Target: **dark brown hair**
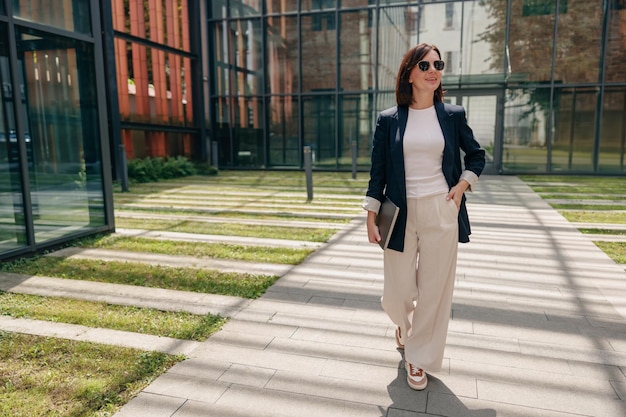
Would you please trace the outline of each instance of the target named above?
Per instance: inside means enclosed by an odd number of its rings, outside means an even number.
[[[409,79],[411,71],[432,49],[439,55],[439,59],[441,59],[441,51],[434,45],[425,43],[421,43],[411,48],[403,57],[398,73],[396,81],[396,101],[398,106],[409,106],[413,103],[412,86],[409,82]],[[434,93],[434,102],[443,102],[444,92],[441,83]]]

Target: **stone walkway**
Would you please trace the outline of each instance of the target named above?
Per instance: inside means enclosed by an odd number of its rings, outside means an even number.
[[[122,409],[115,417],[283,416],[382,417],[435,416],[464,417],[570,417],[579,416],[615,417],[626,416],[626,272],[516,177],[483,176],[475,193],[468,196],[473,232],[471,243],[460,246],[456,286],[443,372],[430,376],[428,388],[422,392],[411,391],[406,385],[401,353],[395,349],[394,327],[379,306],[382,284],[382,253],[378,246],[367,243],[363,215],[357,218],[301,264],[281,272],[282,277],[259,299],[249,300],[162,290],[134,293],[131,288],[110,284],[84,283],[85,287],[62,286],[63,279],[0,276],[1,288],[35,293],[47,290],[59,295],[100,299],[108,302],[208,312],[221,311],[232,319],[206,342],[175,346],[176,340],[164,341],[188,355],[188,359],[171,368]]]

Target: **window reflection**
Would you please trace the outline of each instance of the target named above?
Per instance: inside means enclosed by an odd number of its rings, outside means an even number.
[[[325,89],[334,89],[337,84],[336,78],[337,70],[337,33],[335,29],[326,28],[322,30],[316,30],[314,16],[303,16],[302,21],[301,36],[302,50],[307,52],[302,54],[302,87],[303,91],[313,91]]]
[[[561,12],[558,17],[558,30],[556,50],[555,72],[554,76],[555,82],[563,83],[586,82],[598,82],[599,78],[602,31],[602,8],[595,2],[584,0],[570,0],[566,3],[567,13]],[[559,4],[563,5],[563,0]]]
[[[603,103],[603,109],[599,159],[599,170],[602,172],[626,172],[625,160],[626,150],[626,88],[612,88],[605,91]]]
[[[597,92],[591,89],[564,88],[555,90],[555,111],[556,115],[555,134],[552,149],[552,167],[554,171],[589,171],[593,169],[593,146],[594,142],[597,100]]]
[[[335,98],[333,94],[308,96],[303,97],[303,124],[304,146],[310,146],[313,156],[313,162],[314,166],[330,168],[336,168],[335,117]]]
[[[31,137],[33,149],[33,163],[29,167],[31,198],[38,209],[34,224],[36,242],[40,243],[74,233],[80,230],[104,225],[101,156],[93,49],[91,44],[32,32],[19,34],[18,53],[22,68],[26,94],[27,134]]]
[[[549,129],[548,122],[550,109],[548,100],[550,91],[546,89],[520,89],[508,91],[505,100],[505,104],[502,166],[504,171],[546,172],[547,163],[547,140],[549,136]]]
[[[510,39],[509,43],[510,67],[515,79],[522,81],[551,81],[551,76],[553,43],[554,25],[554,15],[532,15],[524,16],[521,2],[512,2],[509,32]],[[489,7],[494,17],[506,17],[506,2],[489,0]],[[501,21],[501,31],[490,38],[492,46],[499,45],[496,50],[504,51],[504,21]]]
[[[341,14],[341,27],[342,37],[340,45],[341,61],[341,73],[340,86],[343,91],[371,90],[374,86],[375,40],[374,32],[372,29],[372,16],[373,12],[368,10]]]
[[[301,154],[300,149],[300,143],[298,129],[299,120],[298,115],[298,98],[291,96],[271,96],[269,103],[270,120],[269,131],[269,153],[268,157],[270,166],[299,166]]]
[[[298,87],[298,78],[297,17],[289,17],[277,18],[269,17],[267,20],[267,65],[268,69],[267,82],[267,91],[274,94],[278,93],[289,94],[296,92]]]
[[[377,113],[373,106],[373,100],[371,94],[364,93],[359,95],[347,95],[341,96],[341,104],[339,120],[340,126],[340,137],[338,161],[339,168],[347,169],[352,167],[352,150],[353,142],[356,146],[357,165],[363,167],[369,167],[370,161],[371,140],[373,133],[373,120],[375,120]]]
[[[17,136],[14,112],[14,105],[13,100],[24,96],[20,94],[15,95],[12,86],[12,81],[10,75],[7,39],[7,29],[4,24],[0,24],[0,73],[0,80],[2,87],[0,106],[0,252],[4,252],[18,247],[27,244],[26,239],[23,197],[21,190],[21,182],[19,148],[21,140]],[[27,135],[25,142],[29,158],[32,162],[32,143]]]
[[[605,80],[608,82],[624,82],[625,67],[626,59],[626,0],[610,1],[611,6],[608,11],[609,15],[608,24],[608,36],[606,40],[607,44],[605,63]]]
[[[85,34],[91,34],[91,29],[90,2],[82,0],[13,0],[13,12],[14,16],[27,20]]]

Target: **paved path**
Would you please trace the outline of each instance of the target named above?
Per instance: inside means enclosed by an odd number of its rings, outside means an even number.
[[[367,244],[363,216],[359,216],[301,265],[275,270],[265,264],[195,262],[197,267],[261,268],[283,276],[261,299],[251,300],[167,290],[7,274],[0,277],[0,289],[37,294],[61,296],[200,313],[211,312],[233,317],[221,330],[202,343],[29,320],[5,318],[0,323],[3,329],[131,346],[187,354],[188,358],[160,377],[121,410],[115,417],[244,417],[324,416],[335,417],[398,417],[437,416],[460,417],[620,417],[626,415],[626,272],[516,177],[482,177],[477,192],[468,196],[473,230],[472,243],[460,247],[455,295],[443,371],[431,376],[427,390],[415,393],[406,386],[401,354],[395,349],[394,328],[381,310],[379,300],[382,289],[382,253],[377,245]],[[76,257],[137,257],[130,253],[68,249]],[[178,264],[182,260],[163,256],[147,259],[143,261]]]
[[[116,417],[266,416],[395,417],[423,416],[492,417],[554,417],[583,416],[616,417],[626,415],[626,273],[516,177],[482,177],[478,191],[470,197],[469,209],[473,227],[472,243],[460,247],[457,281],[444,370],[430,378],[428,389],[418,393],[407,388],[400,353],[394,348],[393,327],[379,307],[382,284],[382,253],[376,245],[367,244],[362,216],[302,264],[291,269],[262,297],[247,304],[218,332],[124,407]]]

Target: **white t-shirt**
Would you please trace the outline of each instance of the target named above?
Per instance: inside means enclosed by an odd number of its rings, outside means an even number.
[[[418,110],[409,108],[408,120],[403,140],[403,148],[405,168],[407,198],[416,198],[428,196],[440,193],[447,193],[449,188],[442,171],[442,165],[443,151],[445,143],[434,105],[428,108]]]

